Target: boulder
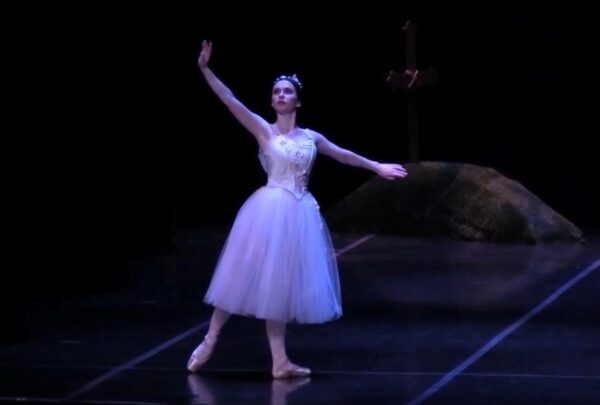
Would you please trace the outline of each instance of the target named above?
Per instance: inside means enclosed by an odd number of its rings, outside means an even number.
[[[331,230],[348,232],[389,234],[401,236],[442,237],[475,241],[511,243],[534,243],[559,241],[570,242],[584,242],[583,234],[574,224],[558,213],[518,182],[504,176],[494,169],[470,164],[442,162],[422,162],[405,165],[409,175],[404,179],[391,181],[375,176],[329,209],[324,216]]]

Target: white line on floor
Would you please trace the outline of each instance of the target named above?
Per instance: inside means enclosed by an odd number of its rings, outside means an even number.
[[[595,270],[600,267],[600,259],[598,259],[582,271],[565,283],[549,296],[522,317],[510,325],[491,339],[483,346],[472,355],[446,374],[439,380],[422,393],[409,402],[408,405],[415,405],[428,398],[459,375],[468,367],[478,360],[497,345],[505,338],[527,322],[533,317],[541,312],[572,287]]]
[[[151,350],[127,362],[122,365],[112,369],[104,374],[89,382],[79,389],[62,398],[63,401],[68,401],[92,389],[125,370],[131,368],[164,350],[169,347],[204,328],[208,325],[209,321],[205,321],[200,324],[193,327],[183,332],[163,343]]]

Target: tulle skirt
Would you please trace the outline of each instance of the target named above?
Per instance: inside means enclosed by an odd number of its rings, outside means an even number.
[[[240,209],[222,251],[204,301],[231,313],[263,319],[302,323],[321,323],[338,318],[342,315],[339,278],[335,254],[329,233],[313,196],[308,192],[299,200],[289,191],[280,187],[264,186],[249,197]]]

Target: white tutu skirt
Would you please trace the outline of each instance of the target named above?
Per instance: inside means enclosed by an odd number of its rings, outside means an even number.
[[[231,313],[276,321],[304,323],[321,323],[338,318],[342,315],[340,285],[335,254],[329,233],[313,196],[308,192],[299,200],[289,191],[280,187],[264,186],[249,197],[240,209],[222,251],[204,301]]]

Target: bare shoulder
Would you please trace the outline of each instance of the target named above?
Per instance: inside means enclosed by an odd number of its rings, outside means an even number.
[[[324,135],[319,132],[312,129],[306,128],[305,129],[305,130],[314,141],[314,142],[318,144],[320,142],[326,139]]]
[[[274,129],[274,124],[270,123],[267,121],[263,119],[263,123],[261,132],[259,137],[257,138],[262,142],[267,142],[271,140],[272,138],[276,136],[276,132]]]

